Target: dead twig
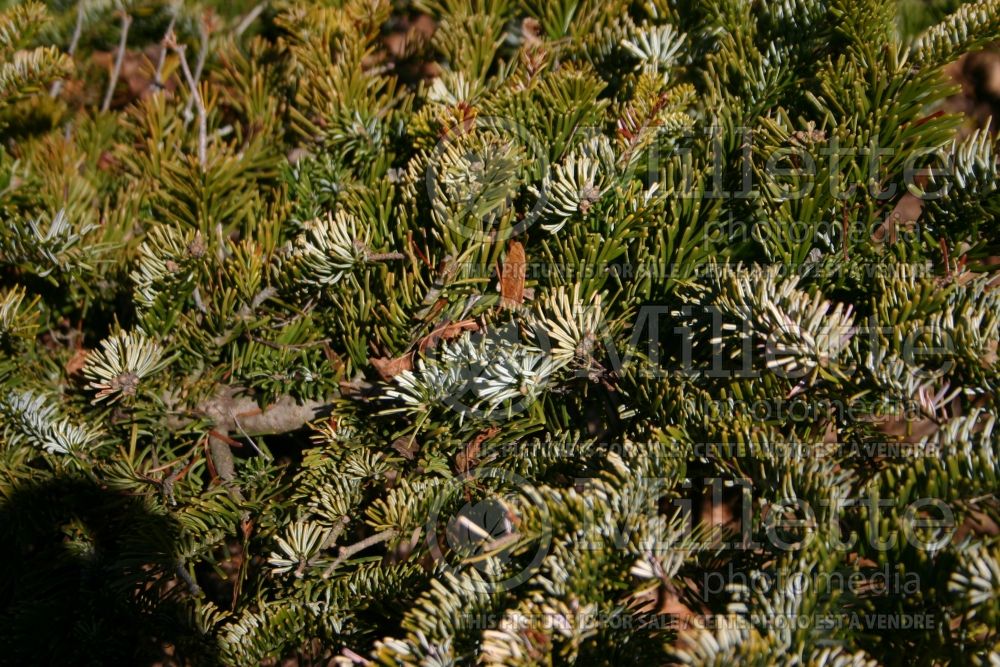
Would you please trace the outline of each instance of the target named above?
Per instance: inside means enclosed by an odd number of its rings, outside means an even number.
[[[176,568],[176,572],[178,576],[187,586],[192,595],[196,596],[196,597],[201,595],[202,591],[200,587],[184,566],[183,564],[178,564]]]
[[[193,80],[197,82],[201,79],[208,53],[210,36],[211,32],[207,20],[203,19],[200,23],[199,29],[200,45],[198,56],[193,74]],[[193,95],[188,101],[184,110],[184,115],[186,118],[190,114],[192,105],[196,102]]]
[[[240,22],[236,27],[234,31],[235,36],[237,39],[247,30],[266,8],[268,3],[266,1],[262,1],[253,7]]]
[[[76,21],[70,43],[67,50],[67,55],[73,57],[77,48],[82,32],[82,28],[85,17],[85,9],[84,0],[80,0],[77,4],[77,14]],[[60,93],[65,80],[59,79],[53,83],[50,92],[50,97],[56,98]]]
[[[394,529],[387,529],[372,535],[352,545],[341,547],[337,557],[325,571],[322,575],[324,579],[329,578],[336,568],[353,555],[369,547],[393,538],[397,534]]]
[[[101,108],[102,113],[109,110],[115,88],[119,79],[124,58],[126,52],[128,35],[132,20],[131,16],[126,12],[122,11],[121,16],[122,24],[120,37],[113,68],[106,93]]]
[[[235,462],[230,447],[242,444],[228,435],[236,431],[251,440],[251,444],[260,452],[251,437],[293,432],[323,415],[328,409],[328,404],[321,401],[306,401],[300,404],[292,396],[284,396],[262,410],[254,398],[246,394],[243,387],[225,385],[219,388],[216,394],[199,405],[193,412],[173,415],[167,419],[166,424],[171,429],[183,429],[205,416],[214,424],[208,432],[208,452],[210,465],[229,491],[234,500],[242,501],[243,497],[236,480]],[[168,405],[180,402],[176,396],[168,394],[163,397]]]
[[[163,39],[161,42],[161,47],[153,79],[150,84],[150,87],[156,87],[160,89],[164,88],[164,83],[162,79],[163,70],[165,66],[166,56],[169,49],[167,42],[167,37],[173,33],[174,28],[176,21],[176,9],[174,9]]]
[[[200,165],[203,171],[207,165],[207,113],[198,87],[198,83],[191,71],[185,55],[186,47],[177,43],[175,37],[172,32],[166,40],[168,45],[179,57],[181,69],[187,83],[197,111],[199,139],[198,146],[198,156]]]

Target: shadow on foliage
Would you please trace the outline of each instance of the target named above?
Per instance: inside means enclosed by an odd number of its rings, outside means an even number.
[[[57,478],[7,488],[0,502],[0,663],[23,665],[125,665],[218,664],[210,644],[195,626],[184,599],[191,594],[176,576],[177,539],[181,531],[174,520],[141,497],[132,497],[104,489],[91,481]]]

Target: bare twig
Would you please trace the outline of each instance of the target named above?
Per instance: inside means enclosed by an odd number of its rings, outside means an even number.
[[[210,455],[217,474],[222,480],[231,497],[238,503],[242,503],[244,498],[238,484],[236,483],[235,464],[229,443],[213,432],[209,436],[208,442]]]
[[[401,260],[406,258],[404,254],[399,252],[389,252],[381,253],[367,252],[366,257],[367,261],[374,262],[378,262],[396,260]]]
[[[326,538],[320,548],[320,550],[325,550],[335,545],[337,540],[343,531],[350,522],[350,517],[345,515],[340,518],[334,525]]]
[[[257,454],[267,460],[270,460],[270,456],[265,454],[259,447],[251,435],[247,433],[240,423],[238,416],[234,414],[231,416],[236,427],[249,442]]]
[[[185,55],[185,46],[177,43],[172,34],[168,39],[168,45],[177,53],[180,60],[181,68],[188,85],[197,110],[199,125],[199,140],[198,149],[199,163],[203,170],[207,167],[207,116],[204,104],[198,88],[198,83],[192,74]]]
[[[85,9],[84,0],[80,0],[77,4],[77,14],[75,26],[67,52],[70,57],[74,56],[76,50],[81,36],[85,15]],[[64,82],[62,78],[54,82],[50,90],[50,97],[56,98],[60,93]]]
[[[341,547],[337,557],[326,570],[323,574],[323,578],[328,578],[338,566],[356,553],[376,544],[392,539],[396,534],[395,529],[387,529],[372,535],[352,545]]]
[[[183,477],[190,468],[193,462],[192,460],[185,465],[179,467],[170,474],[165,477],[160,484],[161,490],[163,494],[173,506],[177,504],[174,494],[174,487],[177,481]]]
[[[197,61],[195,66],[194,75],[195,80],[200,80],[203,72],[209,49],[211,30],[207,19],[203,19],[200,23],[199,27],[200,47]]]
[[[205,305],[202,297],[200,293],[200,289],[196,286],[193,292],[193,297],[195,301],[196,306],[201,313],[205,314],[209,313]]]
[[[366,261],[375,262],[397,260],[405,259],[406,257],[403,253],[395,252],[377,253],[371,250],[365,243],[358,239],[354,239],[354,246],[364,254]]]
[[[267,0],[260,2],[252,8],[236,27],[234,32],[237,39],[248,29],[259,16],[267,6]]]
[[[105,112],[109,110],[115,88],[117,84],[120,74],[126,51],[128,34],[132,20],[131,16],[122,10],[121,14],[122,20],[120,39],[113,68],[104,100],[101,107],[101,111]]]
[[[193,78],[196,82],[200,81],[204,68],[207,57],[209,47],[210,31],[207,20],[203,19],[200,24],[200,46],[198,56],[193,74]],[[196,102],[193,95],[188,101],[185,107],[184,114],[186,118],[191,110],[192,105]]]
[[[219,242],[217,248],[217,253],[220,261],[225,261],[227,257],[226,246],[226,236],[221,222],[216,223],[215,231]]]
[[[330,342],[330,339],[324,339],[296,344],[289,343],[285,344],[266,340],[257,336],[251,336],[251,340],[272,349],[281,350],[295,350],[308,349],[312,347],[323,345]]]
[[[476,535],[485,540],[491,539],[492,535],[487,531],[474,522],[466,516],[462,515],[458,519],[457,523],[471,533]]]
[[[292,396],[284,396],[264,409],[260,408],[254,398],[246,394],[243,387],[223,385],[215,395],[198,406],[194,413],[173,415],[166,420],[166,425],[173,429],[185,428],[201,417],[206,417],[214,423],[208,434],[208,451],[213,467],[235,501],[242,502],[243,496],[236,482],[235,462],[230,448],[233,441],[228,434],[237,430],[253,442],[251,436],[258,436],[293,432],[321,416],[328,408],[328,404],[320,401],[307,401],[300,404]],[[180,400],[176,395],[168,393],[162,397],[167,405],[177,404]]]
[[[198,596],[202,595],[202,591],[197,583],[184,566],[183,564],[178,564],[176,568],[176,572],[178,576],[188,587],[192,595]]]
[[[253,396],[246,395],[244,387],[225,385],[219,388],[215,395],[198,406],[194,414],[170,416],[167,420],[167,426],[174,429],[184,428],[192,423],[200,416],[207,417],[213,421],[216,429],[221,433],[227,433],[237,429],[234,416],[239,415],[241,433],[256,436],[279,434],[295,431],[323,415],[329,404],[323,401],[306,401],[299,403],[290,396],[284,396],[261,410]],[[164,400],[168,405],[180,402],[175,395],[165,395]]]
[[[479,562],[490,558],[506,550],[512,545],[517,543],[523,537],[518,533],[511,533],[494,540],[490,539],[483,542],[482,547],[482,553],[467,558],[462,562],[469,563]]]
[[[360,665],[372,665],[371,661],[365,658],[347,647],[342,647],[342,655],[351,660],[352,663]]]
[[[165,64],[167,52],[168,52],[167,37],[172,34],[176,21],[176,10],[174,10],[167,28],[165,32],[153,79],[149,87],[154,86],[161,89],[165,86],[162,80],[162,75]]]

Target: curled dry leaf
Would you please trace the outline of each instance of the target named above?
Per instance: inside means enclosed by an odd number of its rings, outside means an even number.
[[[89,352],[89,350],[82,348],[78,348],[68,362],[65,367],[67,375],[73,375],[79,372],[85,365]]]
[[[922,212],[922,200],[907,191],[902,197],[880,226],[872,234],[873,241],[881,243],[886,242],[890,244],[895,243],[898,229],[909,229],[918,219]]]
[[[910,192],[905,192],[892,210],[872,234],[872,240],[877,243],[887,243],[892,244],[896,242],[898,230],[902,229],[907,230],[912,229],[922,213],[922,199]],[[928,174],[924,172],[916,173],[914,184],[921,188],[926,188],[928,181]]]
[[[468,319],[455,322],[447,322],[437,327],[419,341],[416,348],[422,353],[429,349],[435,347],[440,340],[448,341],[458,337],[463,331],[477,331],[479,327],[478,323],[472,319]]]
[[[469,319],[456,322],[447,322],[437,327],[417,342],[416,347],[420,354],[433,347],[441,340],[451,340],[457,337],[464,331],[473,331],[478,330],[479,326],[475,320]],[[396,358],[380,357],[374,357],[370,359],[372,365],[383,380],[387,381],[405,371],[413,369],[414,361],[414,351],[410,351]]]
[[[397,375],[413,368],[413,353],[409,352],[397,358],[371,358],[370,362],[382,379],[386,381],[390,380]]]
[[[458,472],[465,474],[477,465],[482,443],[496,435],[501,430],[497,427],[492,427],[480,433],[460,452],[455,456],[455,462]]]
[[[391,447],[406,459],[411,460],[415,459],[416,454],[419,449],[419,445],[414,437],[400,437],[395,440]]]

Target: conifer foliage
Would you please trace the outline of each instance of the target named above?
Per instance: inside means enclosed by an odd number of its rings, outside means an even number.
[[[13,664],[262,664],[495,665],[616,664],[755,665],[1000,664],[1000,452],[997,138],[941,105],[955,90],[945,66],[1000,39],[1000,2],[920,3],[885,0],[349,0],[243,3],[81,0],[0,8],[0,322],[0,656]]]

